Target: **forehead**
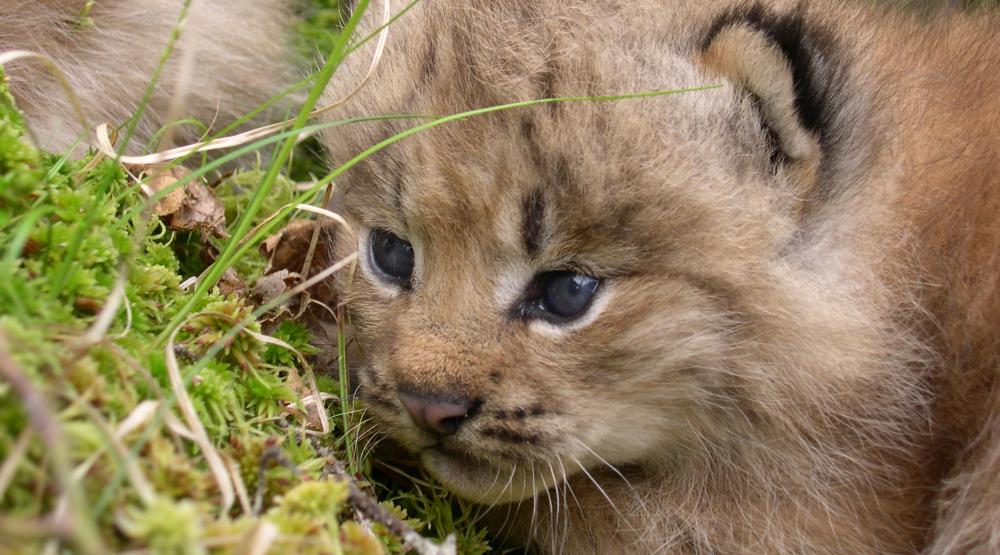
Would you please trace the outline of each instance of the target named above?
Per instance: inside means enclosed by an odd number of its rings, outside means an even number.
[[[532,214],[544,214],[551,230],[563,231],[564,240],[586,241],[586,234],[608,237],[657,226],[643,225],[642,220],[656,220],[683,204],[697,204],[683,184],[708,181],[704,161],[716,154],[713,142],[733,134],[725,127],[730,99],[714,90],[705,93],[607,102],[568,102],[516,108],[451,122],[403,139],[356,166],[343,183],[349,208],[368,225],[389,227],[408,236],[498,237],[512,241],[516,231],[529,227]],[[379,66],[369,93],[353,104],[354,113],[443,115],[525,100],[566,96],[582,96],[669,89],[704,84],[704,80],[680,45],[637,44],[623,32],[573,20],[534,18],[515,13],[489,13],[485,7],[479,16],[447,14],[440,22],[428,23],[434,14],[415,13],[416,20],[398,30]],[[353,126],[328,141],[335,159],[342,159],[423,121],[387,121]]]
[[[410,236],[495,237],[510,243],[525,243],[528,250],[538,234],[594,232],[608,234],[623,230],[643,206],[640,146],[612,132],[611,127],[625,125],[596,105],[575,104],[554,108],[540,107],[508,111],[439,127],[397,143],[362,163],[345,183],[349,208],[369,226],[393,226]],[[632,136],[643,136],[642,129],[633,125]]]

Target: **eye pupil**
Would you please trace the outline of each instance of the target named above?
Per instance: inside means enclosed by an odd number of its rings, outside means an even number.
[[[390,279],[404,286],[409,286],[414,268],[414,254],[412,244],[385,230],[373,230],[371,241],[371,250],[372,260],[377,269]]]
[[[543,287],[538,305],[541,310],[562,319],[578,317],[588,308],[592,299],[601,281],[596,278],[575,272],[560,271],[541,275]]]

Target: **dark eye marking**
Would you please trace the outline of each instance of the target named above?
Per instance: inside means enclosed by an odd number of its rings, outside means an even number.
[[[529,286],[527,294],[514,311],[517,316],[524,319],[538,319],[554,323],[568,323],[582,316],[590,307],[603,280],[584,274],[571,271],[553,271],[536,275]]]
[[[370,259],[373,266],[384,280],[391,282],[405,288],[410,288],[412,284],[412,278],[415,262],[413,247],[410,243],[388,231],[381,229],[376,229],[371,232],[369,243]]]
[[[522,224],[523,242],[528,255],[533,257],[541,250],[544,228],[545,200],[540,190],[535,190],[524,199],[523,206],[523,219]]]

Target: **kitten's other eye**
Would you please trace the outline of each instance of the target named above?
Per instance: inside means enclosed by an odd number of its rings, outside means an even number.
[[[414,268],[414,252],[411,244],[388,231],[380,229],[376,229],[371,232],[370,246],[372,263],[380,273],[387,279],[405,287],[409,287],[411,282]]]
[[[589,306],[601,282],[599,279],[579,273],[566,271],[555,271],[538,276],[539,294],[537,302],[537,309],[560,320],[576,318],[583,314]]]

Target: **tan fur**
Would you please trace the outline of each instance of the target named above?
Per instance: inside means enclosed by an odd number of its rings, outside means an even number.
[[[183,0],[96,0],[85,18],[86,0],[0,0],[0,51],[19,49],[31,50],[51,57],[67,76],[71,87],[79,98],[90,126],[106,123],[119,127],[135,112],[159,62],[184,4]],[[293,83],[288,47],[289,16],[285,0],[194,0],[175,50],[165,67],[131,147],[132,152],[142,151],[149,138],[167,122],[190,118],[219,129]],[[40,145],[54,152],[66,151],[83,135],[83,145],[90,144],[93,129],[83,130],[65,91],[38,61],[17,61],[5,67],[11,90]],[[205,130],[190,124],[177,132],[175,143],[196,140]]]
[[[836,62],[825,139],[806,128],[791,97],[793,67],[755,26],[726,26],[705,46],[706,31],[731,2],[474,0],[422,2],[397,23],[373,84],[339,115],[398,113],[440,114],[540,97],[652,90],[722,82],[722,89],[654,99],[559,104],[500,112],[436,128],[389,147],[353,169],[340,184],[346,211],[360,236],[340,238],[340,251],[361,250],[361,269],[340,282],[364,357],[358,372],[362,394],[379,428],[409,448],[449,489],[488,505],[513,538],[541,553],[991,553],[1000,549],[1000,393],[996,389],[1000,303],[1000,71],[999,19],[942,12],[932,19],[832,2],[768,2],[770,14],[799,13]],[[510,308],[537,272],[570,268],[606,279],[585,318],[562,328],[512,317]],[[454,435],[439,440],[416,428],[397,398],[399,388],[474,398],[482,404]],[[366,236],[378,227],[411,241],[418,259],[412,290],[393,288],[372,272]],[[335,129],[325,139],[335,163],[410,124],[381,123]],[[535,256],[525,251],[525,209],[537,194],[545,198],[542,247]],[[345,67],[329,98],[347,91],[368,67],[364,51]],[[773,130],[787,160],[772,166],[763,123]]]

